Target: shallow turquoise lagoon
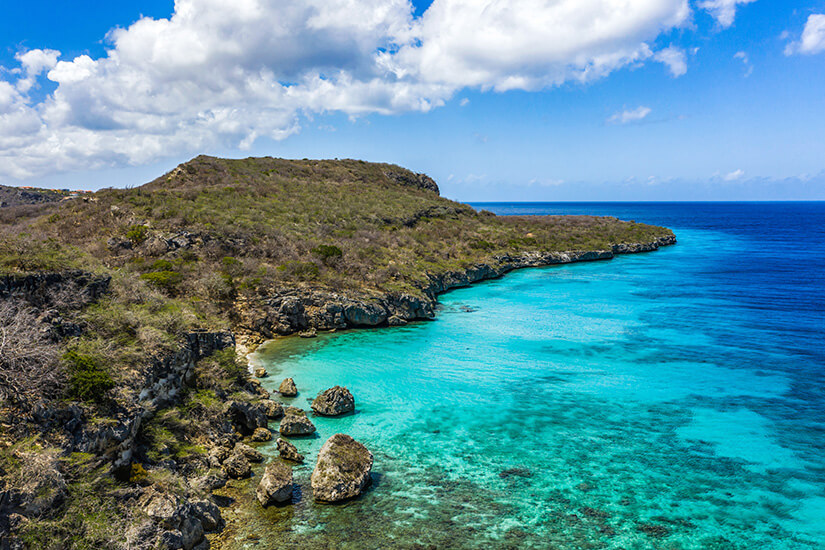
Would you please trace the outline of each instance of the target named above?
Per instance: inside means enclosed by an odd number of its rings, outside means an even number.
[[[356,397],[357,413],[337,420],[315,417],[319,437],[293,440],[309,460],[294,470],[300,488],[292,506],[250,513],[245,529],[261,538],[238,543],[240,547],[331,548],[523,548],[802,549],[825,548],[825,419],[822,386],[822,317],[818,305],[781,285],[797,283],[753,249],[757,241],[747,232],[711,230],[687,223],[677,229],[680,244],[655,253],[621,257],[611,261],[527,270],[443,295],[437,319],[400,328],[351,331],[307,340],[288,338],[269,344],[254,357],[270,371],[264,385],[273,390],[284,376],[294,377],[301,394],[289,402],[308,409],[312,396],[335,384],[347,385]],[[317,450],[335,432],[349,433],[375,454],[374,485],[361,499],[335,506],[313,504],[308,480]]]

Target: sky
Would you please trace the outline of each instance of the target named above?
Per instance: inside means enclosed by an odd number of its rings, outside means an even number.
[[[353,158],[398,164],[434,177],[447,197],[465,201],[640,200],[825,200],[825,0],[338,0],[196,0],[124,2],[31,0],[0,5],[0,180],[2,184],[84,189],[141,185],[200,153],[226,157]]]

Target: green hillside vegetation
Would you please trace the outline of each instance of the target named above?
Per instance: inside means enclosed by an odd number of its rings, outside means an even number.
[[[1,257],[4,270],[58,269],[73,267],[97,270],[117,270],[136,275],[170,295],[218,299],[275,285],[311,283],[337,289],[414,290],[425,281],[425,273],[464,268],[478,262],[489,262],[495,256],[529,250],[552,251],[607,249],[614,243],[648,241],[663,233],[662,228],[596,217],[498,217],[440,197],[434,192],[398,182],[386,174],[414,175],[396,166],[355,161],[289,161],[271,158],[236,160],[199,157],[155,181],[135,189],[111,189],[98,192],[92,198],[53,205],[35,218],[6,219]],[[186,231],[205,241],[197,246],[171,250],[157,242],[158,238],[169,238]],[[108,246],[109,239],[122,241],[123,247]]]

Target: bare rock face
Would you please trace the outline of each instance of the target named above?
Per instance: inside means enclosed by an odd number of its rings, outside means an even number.
[[[314,497],[316,501],[325,502],[335,502],[355,497],[361,494],[371,481],[370,474],[373,462],[373,455],[367,448],[346,434],[335,434],[325,442],[319,453],[316,466],[311,476],[311,484]]]
[[[282,435],[289,436],[296,436],[309,435],[315,432],[316,428],[312,422],[308,419],[305,412],[294,407],[287,407],[285,411],[285,417],[280,421],[279,430]]]
[[[253,433],[251,437],[253,441],[257,442],[261,442],[270,441],[272,438],[272,434],[269,429],[265,428],[257,428]]]
[[[311,406],[316,413],[325,416],[337,416],[348,413],[354,412],[355,405],[353,395],[347,388],[340,386],[336,386],[322,392],[316,397]]]
[[[269,399],[264,399],[260,403],[268,419],[281,419],[284,415],[284,408],[282,404],[275,401]]]
[[[224,461],[222,466],[227,476],[231,478],[239,479],[247,477],[251,474],[251,466],[247,458],[241,452],[234,452]]]
[[[263,462],[264,458],[262,454],[258,451],[247,445],[239,442],[235,444],[234,450],[234,454],[239,454],[245,457],[248,461],[258,463]]]
[[[297,388],[293,379],[291,378],[285,378],[280,385],[278,391],[280,394],[286,397],[293,397],[297,395]]]
[[[282,459],[297,462],[303,462],[304,458],[293,444],[279,437],[276,442],[277,449]]]
[[[291,499],[293,490],[293,478],[291,469],[279,461],[273,461],[266,467],[256,491],[256,495],[262,506],[266,506],[276,503],[286,502]]]

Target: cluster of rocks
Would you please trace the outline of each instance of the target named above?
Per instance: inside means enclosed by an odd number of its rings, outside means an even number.
[[[321,448],[310,481],[314,499],[320,502],[335,502],[352,498],[361,494],[371,481],[370,474],[374,458],[367,448],[349,436],[338,433],[329,438]],[[273,461],[266,466],[256,490],[256,496],[261,505],[265,506],[290,502],[293,494],[293,472],[286,462],[301,463],[305,460],[293,443],[278,437],[276,444],[280,459]],[[316,414],[323,416],[338,416],[355,412],[355,402],[352,394],[346,387],[336,386],[319,393],[310,406]],[[307,436],[316,432],[316,428],[303,409],[292,406],[282,407],[282,416],[279,426],[279,433],[285,437]],[[293,378],[287,378],[280,384],[279,393],[284,396],[297,396],[297,388]]]
[[[136,503],[146,514],[151,521],[144,524],[133,536],[139,541],[157,541],[157,547],[173,549],[194,550],[204,550],[209,548],[209,542],[205,538],[205,533],[222,530],[224,523],[218,506],[210,500],[203,499],[189,501],[168,493],[160,492],[150,488],[142,493]]]

